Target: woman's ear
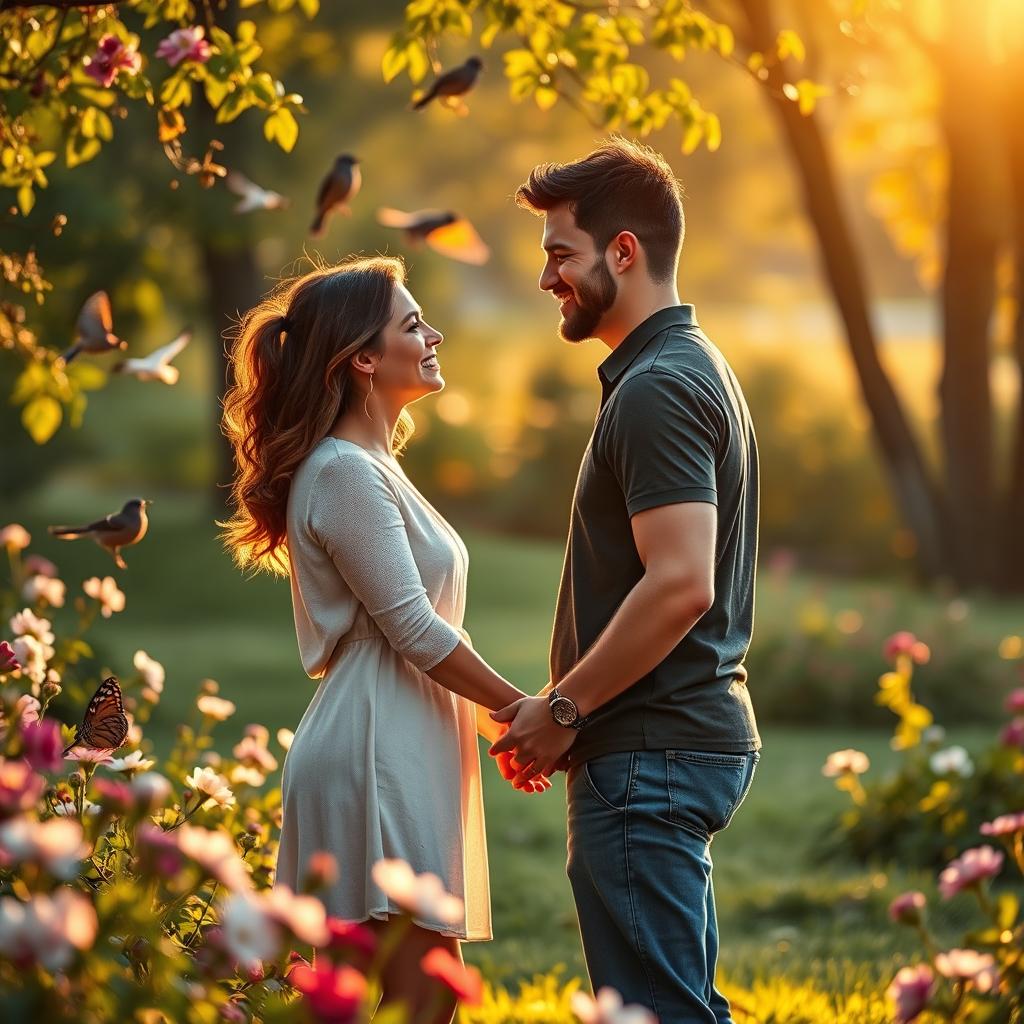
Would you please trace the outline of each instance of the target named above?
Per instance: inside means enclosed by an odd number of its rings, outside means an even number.
[[[380,358],[378,354],[363,350],[356,353],[352,358],[352,364],[353,368],[365,373],[371,373],[375,372]]]

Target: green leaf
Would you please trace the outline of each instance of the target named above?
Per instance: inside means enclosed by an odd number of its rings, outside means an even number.
[[[397,76],[408,64],[408,55],[406,47],[390,46],[382,58],[382,73],[385,84],[394,80]]]
[[[41,445],[47,443],[59,427],[63,416],[61,405],[57,400],[44,394],[32,400],[23,408],[21,418],[22,424],[36,443]]]
[[[244,89],[237,89],[229,94],[217,110],[215,123],[229,123],[239,116],[246,108],[252,105],[252,102]]]
[[[282,107],[270,115],[264,123],[264,136],[269,141],[276,142],[286,152],[290,152],[297,141],[299,129],[295,117],[288,108]]]
[[[1019,909],[1019,901],[1016,895],[1010,892],[1004,892],[999,897],[997,904],[997,919],[999,927],[1004,930],[1013,928],[1017,920]]]
[[[77,361],[66,367],[65,371],[68,377],[74,381],[78,387],[84,390],[96,390],[102,388],[107,380],[107,374],[103,369],[95,365]]]
[[[534,93],[534,98],[538,106],[542,110],[547,110],[553,107],[558,101],[559,95],[557,90],[548,86],[539,86]]]
[[[717,115],[713,114],[708,114],[704,125],[705,141],[707,147],[710,152],[714,152],[718,150],[721,144],[722,138],[721,124]]]
[[[320,6],[320,0],[298,0],[299,7],[303,10],[308,19],[312,19],[318,14]]]
[[[17,190],[17,202],[23,216],[27,216],[31,211],[35,203],[35,196],[31,183],[25,183]]]

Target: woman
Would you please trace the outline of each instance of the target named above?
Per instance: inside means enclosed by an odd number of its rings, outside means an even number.
[[[468,553],[458,535],[414,487],[395,458],[412,431],[407,405],[445,387],[436,353],[443,336],[428,324],[404,283],[404,266],[392,258],[348,260],[285,281],[242,319],[230,353],[235,381],[225,400],[224,425],[236,457],[232,518],[226,524],[225,539],[239,566],[289,574],[301,664],[319,685],[296,730],[283,770],[283,816],[276,882],[300,889],[311,854],[327,849],[340,864],[340,879],[323,894],[329,914],[351,921],[383,922],[398,910],[374,882],[371,868],[382,858],[404,858],[417,873],[434,872],[465,907],[460,921],[418,920],[383,976],[385,1002],[406,1001],[417,1020],[438,998],[418,967],[423,954],[438,945],[459,956],[459,941],[492,937],[477,730],[492,740],[499,728],[486,715],[524,696],[476,655],[462,630]],[[449,1000],[436,1020],[450,1021],[455,1007]]]

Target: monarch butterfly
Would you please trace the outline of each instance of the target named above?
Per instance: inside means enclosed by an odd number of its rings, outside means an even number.
[[[116,749],[123,744],[127,736],[129,725],[123,709],[121,690],[117,678],[112,675],[102,682],[88,704],[82,723],[77,730],[75,738],[64,751],[64,756],[76,746],[92,749]]]

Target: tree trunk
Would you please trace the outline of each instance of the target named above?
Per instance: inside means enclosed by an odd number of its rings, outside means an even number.
[[[1012,220],[1017,304],[1014,328],[1014,351],[1017,363],[1019,385],[1017,415],[1008,488],[1003,505],[999,548],[1002,590],[1015,593],[1024,592],[1024,121],[1019,113],[1024,99],[1024,47],[1006,61],[1003,77],[1004,87],[1001,108],[1003,133],[1006,141],[1012,189]]]
[[[993,466],[993,429],[990,384],[990,336],[996,292],[996,261],[1002,233],[999,223],[1005,162],[998,123],[995,75],[981,73],[986,64],[986,0],[950,0],[946,43],[936,54],[943,90],[942,124],[949,153],[948,212],[946,226],[946,260],[943,287],[943,319],[944,363],[939,387],[941,428],[951,529],[948,546],[957,566],[957,578],[967,586],[992,585],[997,566]]]
[[[876,336],[870,317],[861,259],[842,203],[831,161],[816,117],[801,114],[796,103],[783,96],[782,87],[788,79],[779,64],[771,66],[763,92],[779,123],[801,184],[806,211],[817,236],[824,274],[839,312],[865,404],[871,416],[876,442],[905,524],[916,539],[918,564],[926,579],[957,578],[944,547],[945,520],[943,497],[927,466],[900,401],[880,361]],[[755,49],[768,54],[773,51],[778,30],[769,0],[739,0],[749,24],[751,41]]]

